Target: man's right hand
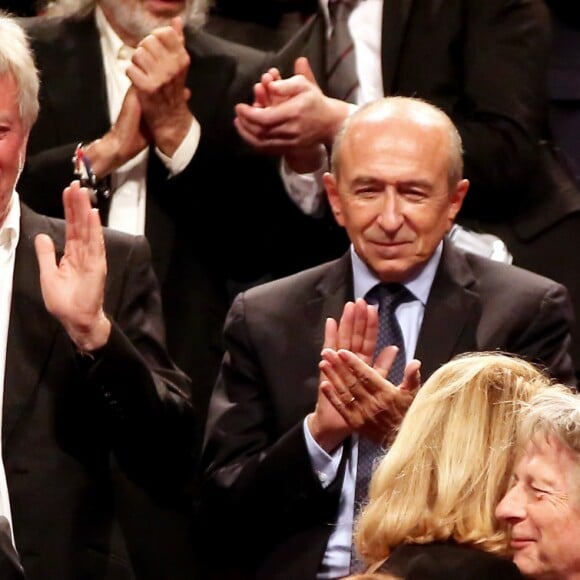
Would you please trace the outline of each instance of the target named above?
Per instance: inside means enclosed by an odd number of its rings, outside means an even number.
[[[252,106],[244,103],[237,103],[235,125],[239,133],[248,143],[264,153],[283,155],[291,168],[296,164],[305,165],[307,160],[319,152],[319,145],[330,145],[337,131],[350,112],[350,107],[348,103],[325,96],[319,87],[307,59],[302,56],[296,60],[293,76],[284,80],[277,77],[275,68],[265,74],[255,88],[256,103]]]
[[[355,302],[346,302],[339,324],[332,317],[327,320],[325,330],[324,349],[346,349],[365,364],[371,363],[376,343],[378,331],[378,316],[376,308],[367,304],[363,299],[359,299]],[[308,418],[308,427],[315,441],[328,453],[332,453],[345,439],[351,435],[354,431],[324,393],[324,385],[327,381],[324,374],[326,364],[324,360],[320,364],[321,371],[318,398],[314,412]]]
[[[136,89],[134,87],[130,87],[124,99],[118,118],[108,132],[101,138],[89,144],[86,148],[86,155],[90,159],[93,171],[100,180],[133,158],[148,146],[150,138],[142,118],[142,112]]]

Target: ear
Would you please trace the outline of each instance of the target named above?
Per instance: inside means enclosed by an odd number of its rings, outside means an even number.
[[[469,188],[469,181],[466,179],[461,179],[457,184],[452,192],[450,192],[450,200],[449,211],[448,216],[451,223],[454,221],[462,206],[465,197]]]
[[[334,175],[328,172],[323,175],[323,181],[325,188],[328,201],[336,221],[340,226],[344,226],[344,222],[342,208],[342,201],[339,194],[337,181]]]

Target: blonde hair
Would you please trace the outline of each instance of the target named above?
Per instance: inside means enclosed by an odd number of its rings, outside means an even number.
[[[355,541],[358,551],[367,563],[377,562],[388,557],[393,548],[402,543],[423,543],[452,540],[491,552],[507,553],[506,529],[494,517],[494,510],[507,488],[515,453],[519,409],[535,394],[553,383],[547,374],[534,365],[512,355],[496,352],[481,352],[461,355],[446,363],[431,376],[419,391],[407,413],[391,448],[378,465],[370,483],[369,500],[355,526]]]

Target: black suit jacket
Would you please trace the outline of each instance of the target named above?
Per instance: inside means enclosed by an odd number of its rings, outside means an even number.
[[[20,236],[16,252],[8,336],[2,416],[2,452],[8,486],[16,545],[28,579],[127,579],[135,577],[129,557],[120,512],[116,504],[117,482],[123,477],[167,505],[177,505],[183,499],[191,464],[194,438],[189,379],[172,364],[165,347],[159,288],[151,267],[146,238],[105,231],[108,266],[104,311],[113,319],[111,339],[95,358],[80,357],[62,326],[45,309],[40,287],[38,266],[33,245],[35,236],[41,232],[52,236],[59,256],[63,253],[64,222],[38,215],[22,204]]]
[[[429,544],[413,544],[401,545],[394,550],[380,570],[384,572],[389,572],[407,580],[447,580],[451,577],[455,580],[513,580],[524,579],[517,567],[511,560],[464,545],[459,545],[452,542],[434,542]]]
[[[10,530],[10,524],[5,516],[0,516],[0,577],[4,580],[27,580],[17,553],[12,542]]]
[[[256,287],[236,297],[225,324],[226,353],[212,398],[202,457],[203,474],[198,515],[209,539],[209,529],[215,525],[221,548],[232,533],[231,550],[241,549],[232,571],[217,571],[215,578],[253,577],[236,575],[244,565],[257,568],[259,578],[314,580],[333,524],[336,519],[343,473],[324,491],[313,471],[303,435],[303,420],[315,407],[319,375],[318,367],[326,317],[339,318],[345,302],[353,299],[350,255],[296,275]],[[458,352],[500,349],[546,364],[555,377],[573,384],[573,371],[568,350],[572,310],[565,287],[525,270],[464,253],[447,242],[428,300],[415,354],[422,362],[423,380]],[[223,564],[217,557],[212,563],[212,570]],[[245,529],[252,523],[252,534]]]

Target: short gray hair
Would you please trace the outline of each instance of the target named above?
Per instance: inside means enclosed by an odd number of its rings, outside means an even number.
[[[0,75],[11,75],[16,80],[20,118],[26,129],[30,130],[38,116],[39,108],[39,75],[36,67],[32,50],[25,32],[14,17],[4,11],[0,11]]]
[[[410,116],[418,112],[425,112],[439,119],[443,127],[447,130],[449,143],[448,185],[452,191],[463,176],[463,146],[461,137],[453,122],[444,111],[432,104],[422,99],[411,97],[393,96],[382,98],[365,104],[345,120],[334,139],[331,156],[331,170],[337,179],[340,167],[340,153],[344,136],[348,132],[350,127],[354,123],[368,111],[383,108],[387,111],[392,111],[395,116]]]
[[[538,435],[546,437],[553,435],[580,456],[580,396],[565,386],[555,386],[532,398],[523,410],[523,417],[519,435],[520,441],[524,443],[531,440]]]

